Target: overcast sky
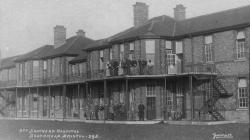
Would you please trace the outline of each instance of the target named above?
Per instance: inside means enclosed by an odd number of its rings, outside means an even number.
[[[56,25],[64,25],[67,29],[67,37],[73,36],[78,29],[83,29],[86,33],[87,36],[93,39],[101,39],[110,36],[127,28],[133,26],[133,11],[132,6],[136,1],[141,2],[146,2],[149,6],[149,18],[162,15],[166,15],[173,16],[173,9],[176,4],[182,4],[187,8],[186,11],[187,18],[215,12],[247,5],[250,5],[250,0],[0,0],[0,48],[3,52],[2,56],[5,57],[24,53],[32,50],[46,44],[53,44],[53,27]]]

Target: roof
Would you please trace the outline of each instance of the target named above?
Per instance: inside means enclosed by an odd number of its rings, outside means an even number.
[[[87,52],[86,51],[82,51],[82,53],[81,53],[76,57],[70,61],[68,62],[72,64],[78,63],[85,62],[87,61]]]
[[[59,47],[53,50],[43,57],[46,58],[52,58],[66,55],[69,56],[75,56],[79,55],[86,46],[91,43],[95,41],[93,40],[85,37],[79,36],[74,36],[66,40],[66,43]]]
[[[171,17],[164,15],[162,16],[156,17],[149,20],[144,24],[140,26],[136,27],[129,28],[129,29],[114,35],[115,36],[109,37],[112,39],[109,41],[113,42],[127,39],[134,38],[140,36],[173,36],[175,25],[176,21]]]
[[[178,22],[176,26],[176,29],[175,36],[186,35],[188,34],[197,35],[200,33],[209,32],[213,32],[218,31],[224,29],[231,29],[236,26],[239,27],[243,27],[250,26],[250,5],[242,7],[241,7],[214,13],[200,16],[192,18],[187,19],[183,21]]]
[[[86,46],[84,50],[90,50],[94,48],[94,49],[99,48],[99,49],[104,48],[108,46],[110,46],[109,41],[109,40],[107,37],[106,39],[102,39],[95,41],[94,42],[89,44],[89,45]]]
[[[50,52],[54,49],[52,45],[46,45],[44,46],[43,46],[39,48],[25,54],[21,56],[17,59],[14,61],[18,62],[30,60],[38,60],[40,59],[49,52]]]
[[[0,70],[3,69],[7,69],[12,68],[16,66],[15,60],[19,57],[20,57],[20,55],[18,56],[14,56],[6,58],[1,59],[0,62]]]
[[[154,38],[158,37],[174,39],[177,38],[181,38],[185,36],[194,35],[192,36],[203,34],[222,31],[236,28],[240,28],[250,26],[250,5],[246,6],[214,13],[191,18],[181,21],[177,21],[173,18],[165,15],[153,18],[149,20],[144,24],[140,26],[136,27],[131,27],[106,39],[107,42],[103,43],[97,42],[91,46],[92,49],[97,48],[97,49],[105,47],[109,44],[131,40],[131,41],[141,37],[145,38],[149,37]]]

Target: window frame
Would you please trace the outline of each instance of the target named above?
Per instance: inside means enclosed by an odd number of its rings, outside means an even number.
[[[246,59],[246,36],[244,31],[242,30],[240,31],[238,31],[236,37],[236,58],[237,60]],[[241,33],[243,37],[240,37],[240,35]]]
[[[241,109],[247,109],[249,106],[248,98],[249,94],[248,96],[247,78],[243,77],[239,77],[241,78],[238,78],[237,88],[238,102],[238,108]],[[239,84],[241,79],[245,80],[246,84],[247,85],[243,87],[239,87]]]
[[[156,97],[155,86],[154,84],[147,84],[146,87],[146,97]]]
[[[213,35],[208,35],[204,37],[204,41],[205,39],[204,44],[204,53],[205,61],[206,63],[210,63],[213,62]],[[211,37],[211,40],[207,42],[207,38],[210,37]]]

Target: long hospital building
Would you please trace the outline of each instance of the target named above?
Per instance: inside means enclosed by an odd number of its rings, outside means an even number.
[[[79,30],[75,36],[66,39],[66,27],[58,25],[54,27],[54,45],[45,45],[25,54],[1,59],[0,72],[0,116],[4,118],[56,119],[106,120],[138,120],[138,105],[144,105],[144,120],[185,120],[214,121],[229,120],[248,121],[249,72],[250,21],[250,6],[246,6],[191,18],[186,18],[186,8],[182,5],[177,5],[174,9],[174,17],[164,15],[148,19],[148,4],[137,2],[133,5],[134,19],[134,26],[109,37],[99,40],[95,40],[88,38],[83,30]]]

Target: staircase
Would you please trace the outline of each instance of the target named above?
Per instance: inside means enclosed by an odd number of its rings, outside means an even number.
[[[215,105],[220,98],[227,98],[232,96],[232,94],[229,94],[227,90],[226,90],[224,85],[218,78],[226,80],[222,73],[217,70],[216,69],[217,75],[216,77],[211,77],[208,81],[207,79],[203,79],[199,77],[195,76],[196,80],[200,81],[200,85],[205,82],[209,82],[210,87],[205,87],[204,90],[206,92],[210,90],[212,94],[213,95],[210,95],[208,99],[204,104],[204,105],[201,109],[201,111],[205,113],[209,113],[216,121],[221,121],[225,120],[225,119],[218,110]]]

